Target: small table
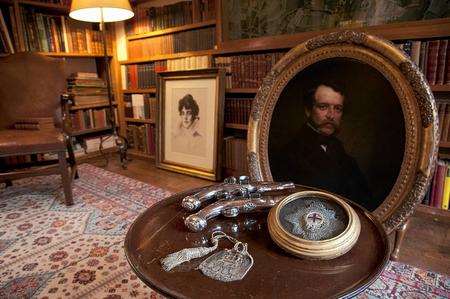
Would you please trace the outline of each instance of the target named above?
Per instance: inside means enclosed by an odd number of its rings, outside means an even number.
[[[361,233],[355,246],[346,254],[336,259],[325,261],[311,261],[297,258],[285,252],[272,241],[268,232],[266,223],[267,213],[244,214],[234,218],[219,217],[209,221],[206,231],[194,233],[187,230],[183,222],[185,217],[190,214],[181,208],[180,203],[183,197],[196,192],[196,189],[171,196],[148,209],[136,219],[128,231],[125,241],[125,252],[128,260],[135,273],[150,287],[164,295],[179,298],[311,298],[334,297],[351,297],[361,292],[377,279],[388,262],[390,247],[386,234],[377,220],[370,214],[357,205],[350,203],[360,217],[361,225]],[[185,263],[169,272],[165,272],[160,265],[160,259],[171,253],[188,247],[209,246],[208,241],[212,232],[219,229],[243,242],[248,243],[248,249],[254,260],[254,265],[243,280],[227,283],[214,280],[205,276],[195,268],[204,258]],[[221,239],[219,247],[231,248],[233,244]],[[304,190],[298,186],[295,191]]]

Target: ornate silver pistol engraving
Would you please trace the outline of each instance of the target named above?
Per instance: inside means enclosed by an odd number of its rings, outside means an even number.
[[[248,176],[241,176],[238,178],[232,177],[225,179],[223,183],[217,185],[204,188],[195,194],[185,197],[182,201],[182,207],[189,211],[194,211],[199,209],[202,204],[211,202],[216,200],[216,202],[207,205],[196,213],[189,216],[185,219],[185,225],[192,231],[198,232],[206,228],[208,220],[221,215],[228,217],[235,217],[239,214],[265,210],[274,206],[280,198],[273,196],[262,196],[267,192],[274,192],[296,187],[292,182],[250,182]]]

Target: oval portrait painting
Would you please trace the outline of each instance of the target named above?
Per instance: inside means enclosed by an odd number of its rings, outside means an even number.
[[[359,60],[345,57],[335,57],[321,60],[307,67],[292,78],[281,92],[272,114],[268,140],[268,157],[272,176],[275,181],[290,180],[298,184],[317,188],[335,193],[362,205],[373,212],[389,194],[399,175],[405,151],[405,127],[404,116],[399,99],[390,83],[381,72],[368,64]]]

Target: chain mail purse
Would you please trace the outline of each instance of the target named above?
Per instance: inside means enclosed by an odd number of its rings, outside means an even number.
[[[356,243],[361,229],[360,222],[357,214],[345,201],[331,194],[317,191],[304,191],[289,195],[278,203],[270,212],[268,218],[268,227],[270,235],[274,242],[279,246],[290,253],[306,259],[332,259],[342,255],[349,251]]]
[[[227,239],[235,245],[230,249],[225,249],[213,254],[200,263],[198,268],[203,274],[213,279],[225,282],[229,282],[243,279],[253,265],[253,258],[247,250],[247,243],[244,243],[220,231],[212,233],[211,239],[212,247],[202,247],[186,248],[174,253],[168,255],[161,260],[161,265],[165,271],[169,271],[181,264],[188,261],[205,256],[210,253],[215,251],[218,247],[218,243],[220,239]]]

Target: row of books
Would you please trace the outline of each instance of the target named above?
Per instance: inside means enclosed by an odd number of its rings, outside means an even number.
[[[155,139],[156,134],[155,130],[155,126],[150,124],[144,124],[142,125],[128,125],[126,131],[126,135],[128,142],[128,146],[130,149],[134,149],[145,154],[149,155],[154,156],[156,152]]]
[[[137,59],[150,56],[166,54],[170,54],[182,52],[208,50],[213,49],[215,45],[215,28],[213,27],[199,29],[173,33],[168,35],[158,36],[144,39],[130,40],[128,43],[128,53],[130,59]]]
[[[258,88],[262,82],[262,80],[279,59],[286,53],[282,52],[271,52],[273,53],[257,54],[248,54],[235,56],[219,57],[215,57],[215,66],[225,69],[229,78],[226,82],[226,88]]]
[[[101,109],[93,109],[77,110],[70,114],[71,124],[72,130],[77,131],[82,130],[102,128],[105,128],[109,126],[109,121],[108,123],[109,115],[109,108],[103,108]]]
[[[202,56],[194,56],[176,59],[173,59],[167,60],[167,70],[170,71],[187,70],[198,69],[211,68],[212,66],[212,57],[210,56],[204,55]]]
[[[248,124],[253,98],[226,98],[225,103],[225,116],[224,114],[225,123],[244,124]]]
[[[142,64],[129,65],[123,66],[123,70],[122,85],[128,89],[135,89],[137,88],[142,89],[154,87],[156,86],[157,72],[168,71],[187,70],[208,68],[212,68],[212,60],[211,56],[204,55],[202,56],[196,56],[165,60]]]
[[[152,97],[148,94],[124,94],[124,109],[125,117],[129,118],[140,119],[151,119],[155,121],[157,113],[157,98]]]
[[[127,89],[136,89],[138,88],[143,89],[157,86],[156,85],[156,73],[167,69],[167,64],[165,60],[161,61],[157,61],[150,63],[142,64],[128,65],[124,66],[126,75],[126,83],[123,84],[124,88],[126,86]]]
[[[450,142],[450,102],[440,102],[440,100],[437,104],[439,123],[438,123],[440,135],[440,141],[443,142]]]
[[[435,85],[450,84],[450,48],[448,39],[439,39],[441,40],[421,41],[407,41],[397,45],[408,54],[413,62],[419,67],[426,77],[427,80],[430,85]]]
[[[247,149],[247,143],[246,139],[242,138],[238,138],[234,136],[229,136],[224,138],[224,143],[223,166],[227,175],[232,175],[230,174],[239,175],[248,174],[248,165],[246,157]]]
[[[449,209],[450,187],[450,174],[449,163],[438,159],[436,166],[432,182],[430,187],[424,198],[422,203],[426,205],[447,210]]]
[[[35,8],[23,6],[20,9],[22,23],[18,25],[20,30],[23,34],[26,51],[57,52],[94,54],[103,55],[103,48],[102,35],[100,31],[92,29],[92,25],[85,22],[76,21],[65,16],[44,14],[36,11]],[[18,32],[13,30],[14,39],[16,48],[18,50]],[[112,46],[108,39],[108,51],[111,52]]]
[[[193,1],[184,1],[168,5],[157,7],[146,7],[138,6],[134,8],[135,17],[126,22],[126,33],[127,35],[144,33],[174,27],[195,23],[208,20],[215,18],[215,0],[195,0]]]
[[[107,105],[109,102],[106,85],[105,81],[99,78],[97,73],[85,72],[78,72],[73,74],[67,79],[68,85],[68,91],[72,96],[73,105],[77,106],[100,105],[102,104]]]

